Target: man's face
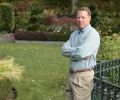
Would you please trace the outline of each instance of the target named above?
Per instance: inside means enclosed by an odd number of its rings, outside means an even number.
[[[90,24],[91,16],[89,15],[88,14],[86,11],[82,10],[80,11],[78,11],[77,14],[76,19],[77,25],[78,25],[80,29],[82,29],[89,25]]]

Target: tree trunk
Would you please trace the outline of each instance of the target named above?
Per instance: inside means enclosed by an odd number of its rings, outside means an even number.
[[[76,10],[77,6],[76,4],[78,3],[78,0],[71,0],[71,8],[72,6],[71,14],[74,14]]]

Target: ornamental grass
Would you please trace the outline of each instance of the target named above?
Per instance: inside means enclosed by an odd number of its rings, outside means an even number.
[[[0,59],[0,80],[4,79],[8,79],[12,81],[13,80],[20,80],[21,76],[24,71],[24,66],[23,66],[19,64],[15,63],[15,61],[13,57],[7,57]]]

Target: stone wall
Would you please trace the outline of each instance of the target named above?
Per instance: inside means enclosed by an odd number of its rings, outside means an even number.
[[[15,41],[14,34],[12,33],[8,34],[0,34],[0,42],[2,41],[5,42],[3,41],[14,42]]]

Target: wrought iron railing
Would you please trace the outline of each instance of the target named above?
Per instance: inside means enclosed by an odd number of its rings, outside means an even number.
[[[120,100],[120,59],[117,59],[108,61],[100,62],[96,65],[95,70],[94,86],[94,88],[92,94],[92,100]]]

